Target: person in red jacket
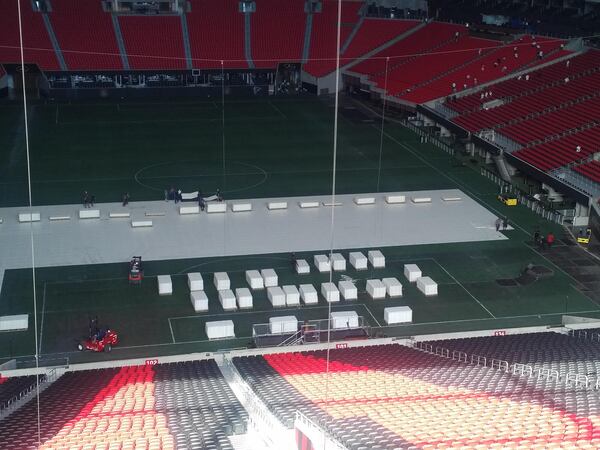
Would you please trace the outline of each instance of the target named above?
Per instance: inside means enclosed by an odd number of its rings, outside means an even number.
[[[555,237],[552,232],[549,232],[546,237],[546,240],[548,248],[551,248],[553,243],[554,243]]]

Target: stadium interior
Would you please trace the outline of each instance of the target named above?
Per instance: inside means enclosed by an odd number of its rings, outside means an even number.
[[[600,1],[596,0],[3,0],[0,7],[0,450],[238,450],[599,449],[600,439]]]

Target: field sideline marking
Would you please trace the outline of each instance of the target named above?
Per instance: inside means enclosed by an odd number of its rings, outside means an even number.
[[[169,319],[168,317],[168,321],[171,334],[173,344],[174,343],[176,343],[176,339],[175,339],[173,330],[170,317]]]
[[[268,103],[277,113],[281,115],[281,117],[282,117],[287,120],[287,116],[275,105],[270,101],[268,101]]]
[[[360,303],[362,304],[357,304],[357,306],[363,306],[367,311],[372,318],[374,320],[378,327],[381,327],[381,325],[380,323],[375,317],[371,311],[366,304]]]
[[[441,264],[434,258],[431,259],[449,276],[471,297],[493,318],[496,319],[497,317],[492,314],[490,310],[486,307],[468,290],[459,281]]]

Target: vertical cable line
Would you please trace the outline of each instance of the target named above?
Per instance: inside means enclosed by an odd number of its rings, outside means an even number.
[[[40,394],[39,361],[37,313],[35,259],[33,231],[33,222],[29,221],[32,267],[33,312],[34,314],[34,332],[36,375],[37,424],[37,433],[38,445],[41,445],[40,405],[39,396]],[[23,92],[24,122],[27,168],[28,190],[29,211],[30,215],[32,211],[32,195],[31,180],[30,157],[29,139],[28,130],[28,118],[25,71],[24,56],[24,49],[20,0],[16,0],[17,2],[21,65],[22,86]]]
[[[384,132],[384,128],[385,114],[387,95],[388,69],[389,61],[389,56],[386,59],[385,77],[384,84],[383,103],[382,107],[381,124],[380,144],[379,149],[378,171],[377,180],[377,185],[376,192],[379,193],[380,187],[381,171],[382,155]]]
[[[342,1],[338,0],[337,19],[336,57],[335,84],[334,120],[332,176],[331,211],[330,238],[330,246],[329,259],[330,263],[329,276],[329,281],[331,284],[333,277],[333,269],[332,258],[334,243],[335,208],[336,188],[336,180],[338,133],[339,86],[340,76],[340,52],[341,30],[341,21]],[[327,321],[328,325],[327,334],[325,386],[325,404],[327,407],[329,400],[329,374],[331,342],[331,315],[332,303],[328,302],[328,313]]]
[[[225,102],[225,89],[224,82],[225,84],[224,69],[224,60],[221,60],[221,66],[222,84],[221,97],[222,105],[221,103],[222,113],[221,117],[222,121],[222,154],[223,176],[223,185],[221,188],[221,194],[226,188],[226,169],[225,136],[225,108],[224,110]]]

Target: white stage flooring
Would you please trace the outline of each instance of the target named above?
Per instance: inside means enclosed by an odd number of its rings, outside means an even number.
[[[0,286],[6,269],[31,268],[30,228],[33,232],[36,267],[128,262],[133,255],[142,255],[145,260],[155,260],[324,250],[330,247],[331,207],[323,206],[323,202],[331,202],[331,196],[255,199],[228,201],[227,213],[179,215],[179,206],[170,201],[134,202],[125,207],[118,203],[97,204],[94,209],[100,209],[101,219],[78,219],[82,205],[62,205],[33,207],[32,212],[41,212],[41,222],[18,223],[18,213],[28,212],[28,208],[1,208],[0,215],[4,222],[0,226]],[[497,217],[458,189],[393,193],[338,195],[335,200],[343,205],[335,207],[334,249],[340,249],[497,240],[506,239],[503,234],[495,231],[494,223]],[[231,203],[252,203],[253,210],[249,212],[231,212]],[[385,195],[406,195],[406,204],[386,204]],[[267,210],[269,201],[288,201],[288,210]],[[153,228],[131,228],[131,220],[153,220]],[[359,206],[354,203],[354,197],[376,197],[376,204]],[[319,201],[319,208],[301,209],[299,201]],[[131,212],[131,218],[109,219],[109,212]],[[432,198],[432,203],[414,204],[409,199],[414,196]],[[49,221],[48,216],[68,216],[72,219],[63,221]],[[461,201],[444,202],[441,197],[461,197]],[[164,213],[164,216],[146,217],[146,213]],[[182,205],[196,205],[188,202]]]

